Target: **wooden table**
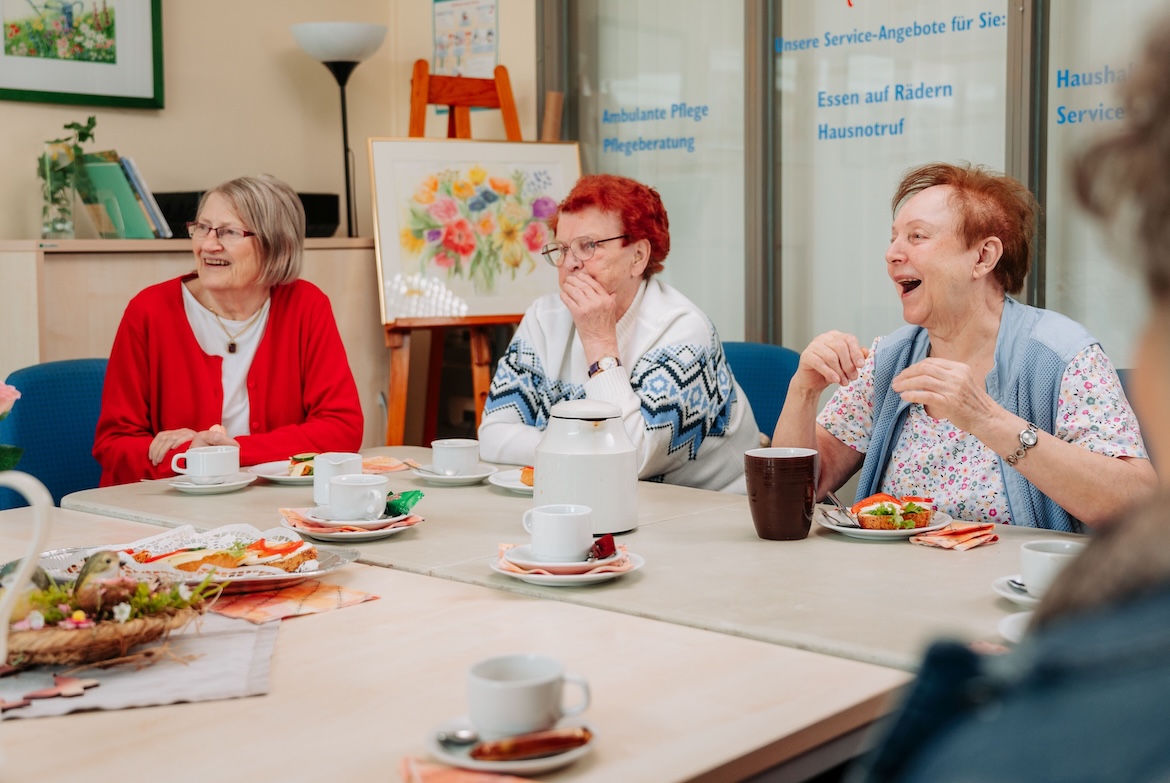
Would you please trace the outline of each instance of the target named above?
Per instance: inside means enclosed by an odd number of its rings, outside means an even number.
[[[709,630],[914,671],[928,642],[941,636],[999,642],[997,622],[1018,608],[992,591],[991,584],[998,577],[1018,573],[1018,547],[1027,540],[1065,537],[1049,531],[1001,526],[999,543],[961,553],[918,546],[903,541],[860,541],[817,527],[806,540],[791,542],[762,541],[755,536],[745,496],[639,482],[638,529],[618,539],[648,562],[641,571],[602,585],[574,588],[533,586],[495,573],[488,568],[500,544],[526,541],[519,519],[532,500],[486,483],[470,487],[433,487],[408,473],[389,474],[393,490],[420,488],[427,494],[416,510],[427,518],[415,529],[379,541],[354,545],[362,552],[362,562]],[[311,487],[254,486],[230,495],[187,497],[169,488],[164,480],[75,493],[62,501],[66,507],[161,524],[191,523],[202,528],[243,521],[263,527],[279,524],[279,506],[311,506]],[[429,449],[405,447],[367,450],[429,461]]]
[[[331,612],[282,621],[272,666],[270,694],[259,697],[2,722],[3,779],[50,783],[90,779],[193,781],[397,780],[397,766],[404,755],[424,756],[427,731],[465,710],[464,672],[473,661],[489,655],[523,650],[549,653],[589,680],[594,698],[586,717],[596,733],[596,750],[578,763],[540,779],[562,781],[725,781],[741,779],[776,765],[787,765],[796,780],[803,754],[862,727],[889,709],[890,698],[909,678],[905,672],[668,623],[383,568],[353,565],[329,576],[326,581],[379,594],[379,600]],[[50,546],[125,543],[158,531],[148,525],[59,509],[53,512]],[[24,549],[30,509],[0,511],[0,557],[10,557]]]

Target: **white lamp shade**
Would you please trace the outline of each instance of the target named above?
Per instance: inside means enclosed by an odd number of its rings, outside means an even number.
[[[372,55],[381,45],[387,32],[387,27],[383,25],[363,23],[333,22],[298,23],[290,27],[298,46],[309,55],[322,62],[360,62]]]

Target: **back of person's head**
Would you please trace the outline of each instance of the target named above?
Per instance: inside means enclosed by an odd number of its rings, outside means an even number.
[[[1011,177],[969,163],[961,166],[944,163],[931,163],[909,170],[899,184],[891,203],[892,210],[895,214],[907,199],[933,186],[949,186],[954,190],[952,204],[958,216],[958,232],[968,248],[991,235],[999,238],[1003,246],[1003,254],[993,273],[994,278],[1007,293],[1020,293],[1031,263],[1033,241],[1039,209],[1035,198],[1023,183]]]
[[[261,248],[261,282],[269,286],[285,284],[298,279],[301,273],[306,220],[303,204],[295,191],[286,183],[269,175],[264,174],[256,176],[244,176],[223,183],[204,193],[199,204],[200,213],[209,196],[216,194],[227,200],[249,231],[255,232]]]
[[[558,207],[558,212],[549,221],[551,229],[555,234],[559,215],[565,213],[578,213],[593,208],[602,212],[616,215],[621,221],[626,238],[623,245],[646,239],[650,244],[649,262],[643,274],[646,279],[663,270],[663,262],[670,251],[669,221],[662,200],[655,189],[629,178],[610,174],[596,174],[582,177]]]
[[[1085,208],[1108,224],[1120,257],[1134,257],[1142,267],[1151,292],[1156,300],[1170,300],[1170,16],[1163,16],[1146,40],[1142,56],[1119,87],[1125,110],[1124,120],[1111,126],[1111,132],[1094,143],[1073,162],[1073,176],[1076,193]]]

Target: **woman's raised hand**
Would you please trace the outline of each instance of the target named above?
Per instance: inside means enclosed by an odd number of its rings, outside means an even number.
[[[831,331],[820,335],[811,342],[802,353],[794,380],[808,390],[818,392],[835,383],[844,385],[856,379],[859,371],[868,356],[868,350],[862,347],[855,336],[837,331]]]
[[[159,465],[170,451],[193,439],[197,433],[192,429],[186,428],[164,431],[155,436],[148,449],[148,455],[151,462],[154,466]]]

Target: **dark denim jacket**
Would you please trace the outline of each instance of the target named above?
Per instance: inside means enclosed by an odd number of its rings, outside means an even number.
[[[885,726],[883,740],[849,779],[865,781],[979,782],[1170,781],[1170,584],[1161,584],[1143,596],[1095,614],[1077,616],[1025,639],[1017,649],[1003,656],[981,656],[954,642],[937,643],[929,650],[917,680],[898,714]]]

